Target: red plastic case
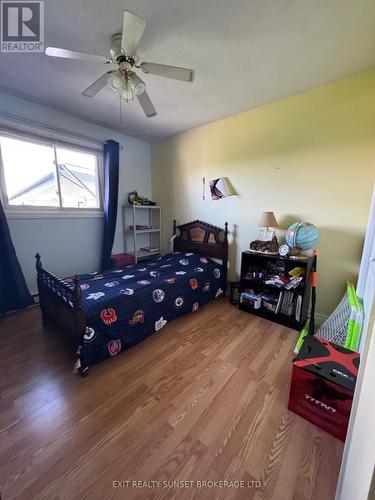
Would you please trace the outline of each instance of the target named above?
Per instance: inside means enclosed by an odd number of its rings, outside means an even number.
[[[292,377],[288,407],[290,410],[341,440],[345,441],[360,359],[360,355],[328,341],[312,336],[307,336],[298,355],[293,362]]]

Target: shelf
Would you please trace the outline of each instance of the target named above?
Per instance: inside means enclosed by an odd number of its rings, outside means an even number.
[[[157,255],[161,254],[160,253],[160,249],[153,251],[144,251],[138,250],[137,253],[137,257],[140,258]]]
[[[162,235],[162,209],[160,205],[137,205],[125,204],[123,207],[123,224],[124,246],[126,252],[131,253],[135,258],[135,262],[142,259],[146,259],[160,255],[161,251],[162,241],[161,237]],[[140,247],[147,248],[158,248],[151,252],[144,251],[140,251]]]
[[[253,307],[246,304],[240,303],[238,306],[240,310],[246,311],[258,316],[272,321],[283,325],[293,329],[300,330],[302,329],[303,323],[302,321],[297,321],[294,316],[288,316],[281,313],[276,314],[262,307],[258,309],[253,308]]]
[[[130,205],[124,205],[124,208],[133,208],[133,207],[137,209],[160,209],[161,207],[157,205],[154,206],[150,205],[132,205],[128,204]]]
[[[161,229],[144,229],[140,230],[135,230],[136,235],[137,234],[148,233],[157,233],[161,231]],[[129,233],[134,233],[134,230],[132,229],[127,229],[126,232]]]
[[[241,269],[240,294],[246,289],[254,288],[257,292],[268,292],[273,295],[279,295],[281,291],[282,293],[290,292],[294,299],[293,307],[296,307],[297,293],[302,299],[300,317],[300,321],[296,321],[295,314],[288,316],[280,312],[276,313],[263,307],[256,309],[250,305],[246,304],[239,304],[240,309],[266,319],[299,331],[307,319],[310,300],[312,271],[311,271],[313,260],[311,257],[294,259],[287,257],[274,256],[249,252],[249,251],[242,252]],[[296,288],[287,289],[284,285],[280,286],[265,283],[266,278],[259,279],[246,276],[250,269],[255,269],[264,270],[264,276],[270,274],[274,274],[275,263],[279,264],[283,270],[283,274],[288,272],[291,267],[299,266],[304,268],[305,274],[303,281],[299,283]],[[272,269],[272,273],[267,273],[266,269]]]
[[[252,252],[248,250],[241,253],[244,255],[249,256],[255,258],[259,258],[267,260],[267,259],[272,260],[278,260],[291,263],[299,262],[302,263],[307,263],[312,262],[313,258],[313,257],[309,256],[301,255],[292,256],[288,255],[284,257],[279,255],[280,254],[274,255],[269,254],[254,252]]]
[[[303,289],[304,282],[299,283],[297,287],[289,289],[285,288],[285,286],[279,286],[271,284],[267,284],[263,281],[255,278],[248,278],[244,277],[241,279],[245,282],[251,282],[255,284],[257,284],[264,287],[280,291],[302,292],[298,289]]]

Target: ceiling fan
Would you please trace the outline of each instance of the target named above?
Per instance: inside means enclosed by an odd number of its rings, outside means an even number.
[[[136,96],[146,116],[154,117],[157,113],[146,91],[146,84],[134,71],[139,68],[144,73],[189,82],[194,80],[195,72],[191,69],[148,62],[142,62],[138,63],[137,50],[145,28],[145,21],[129,11],[125,10],[123,14],[123,32],[112,35],[110,53],[109,57],[72,51],[48,46],[45,51],[48,56],[73,59],[80,59],[107,64],[116,64],[118,68],[108,71],[89,86],[81,95],[93,97],[108,85],[123,99],[127,101],[132,100]]]

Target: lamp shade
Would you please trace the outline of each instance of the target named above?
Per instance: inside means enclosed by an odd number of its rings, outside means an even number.
[[[236,194],[234,190],[226,177],[222,177],[222,178],[215,179],[211,181],[210,182],[210,187],[211,195],[213,200],[217,200],[223,198],[234,195]]]
[[[258,224],[258,227],[267,227],[265,228],[272,227],[278,227],[278,224],[273,212],[263,212]]]

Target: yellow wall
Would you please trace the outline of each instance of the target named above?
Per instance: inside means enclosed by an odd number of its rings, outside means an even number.
[[[163,206],[164,226],[164,250],[170,237],[173,217],[183,223],[197,218],[221,226],[228,220],[234,239],[230,252],[230,280],[238,276],[241,251],[248,249],[249,242],[256,238],[258,221],[263,211],[274,211],[281,227],[287,228],[289,224],[300,219],[316,224],[320,230],[318,294],[317,313],[329,314],[343,295],[346,280],[356,281],[365,231],[375,170],[375,71],[354,76],[326,86],[182,133],[152,146],[152,177],[153,197]],[[228,178],[239,195],[212,202],[207,189],[206,201],[202,200],[202,176],[208,180],[224,176]]]

